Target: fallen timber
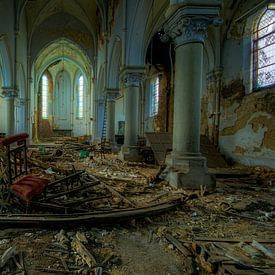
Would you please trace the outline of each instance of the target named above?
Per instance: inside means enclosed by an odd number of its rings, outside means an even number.
[[[103,211],[83,213],[71,214],[0,214],[0,225],[3,229],[3,227],[32,227],[65,226],[92,224],[96,225],[100,224],[117,223],[117,222],[129,219],[138,218],[157,215],[174,209],[182,204],[182,200],[178,198],[177,199],[167,202],[153,205],[146,207],[123,209],[124,210]]]

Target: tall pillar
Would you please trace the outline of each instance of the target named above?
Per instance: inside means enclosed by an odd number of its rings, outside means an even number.
[[[96,130],[94,134],[94,140],[99,141],[101,140],[102,136],[102,132],[104,116],[104,100],[102,99],[98,99],[96,100],[95,101],[96,108],[95,114],[96,112],[95,121],[95,128]]]
[[[2,94],[5,98],[6,102],[6,112],[7,110],[6,119],[6,128],[7,126],[6,132],[6,136],[11,135],[15,133],[15,99],[18,95],[18,89],[15,87],[2,87]]]
[[[135,69],[131,69],[127,68],[121,74],[124,95],[125,117],[125,127],[124,144],[121,149],[121,157],[123,160],[134,161],[140,161],[141,159],[138,153],[137,143],[139,127],[138,123],[139,121],[139,96],[140,86],[143,74],[144,68]]]
[[[205,7],[194,6],[182,5],[170,17],[167,21],[164,28],[165,33],[163,37],[165,39],[168,35],[174,40],[175,48],[174,109],[173,150],[171,154],[167,156],[166,161],[168,168],[168,179],[173,186],[180,188],[200,189],[200,186],[206,186],[209,190],[215,186],[215,178],[207,172],[206,159],[200,155],[200,109],[202,84],[203,62],[203,43],[207,36],[207,31],[208,25],[218,22],[219,6]]]
[[[110,142],[110,143],[114,143],[115,141],[115,99],[109,99],[111,98],[107,99],[107,140],[111,141]]]
[[[109,140],[111,145],[114,150],[116,146],[115,141],[115,100],[116,98],[119,94],[119,90],[117,89],[107,89],[107,94],[106,92],[107,100],[107,134],[107,140]]]

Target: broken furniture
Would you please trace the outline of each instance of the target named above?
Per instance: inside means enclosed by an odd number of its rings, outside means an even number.
[[[28,175],[27,158],[27,149],[26,142],[28,137],[28,133],[19,134],[7,137],[0,141],[0,145],[3,145],[6,149],[7,158],[8,164],[8,180],[10,191],[25,201],[27,205],[35,197],[41,194],[49,183],[48,179],[32,175]]]
[[[105,154],[107,153],[111,153],[112,149],[110,143],[110,141],[105,138],[102,138],[100,144],[99,144],[97,149],[95,149],[94,153],[100,155],[101,160],[102,159],[105,158]]]
[[[67,212],[67,208],[53,203],[48,203],[48,201],[52,201],[57,198],[63,197],[91,187],[91,182],[85,183],[80,181],[79,176],[85,171],[75,171],[75,168],[72,174],[61,177],[51,182],[47,178],[28,174],[27,157],[27,147],[26,145],[28,134],[24,133],[11,136],[4,139],[0,142],[0,145],[4,146],[6,150],[8,181],[8,187],[9,195],[14,194],[19,200],[20,204],[24,204],[26,207],[26,212],[28,212],[28,208],[32,207],[46,209],[52,209],[63,213]],[[7,196],[8,201],[11,196]],[[68,210],[70,210],[69,206]]]

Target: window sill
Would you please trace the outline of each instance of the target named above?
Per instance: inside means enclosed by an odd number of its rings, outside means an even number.
[[[275,82],[274,84],[267,86],[257,88],[253,88],[251,93],[259,92],[269,90],[273,90],[275,87]]]

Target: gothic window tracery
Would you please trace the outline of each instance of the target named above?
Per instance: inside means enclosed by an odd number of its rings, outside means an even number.
[[[47,119],[48,117],[48,87],[49,89],[48,84],[48,77],[45,75],[43,75],[42,78],[42,117],[43,119]]]
[[[159,77],[156,77],[151,81],[150,86],[150,116],[154,116],[158,114],[159,104]]]
[[[253,45],[254,60],[253,77],[253,85],[254,89],[271,86],[275,84],[275,10],[267,9],[258,22],[254,40]]]

